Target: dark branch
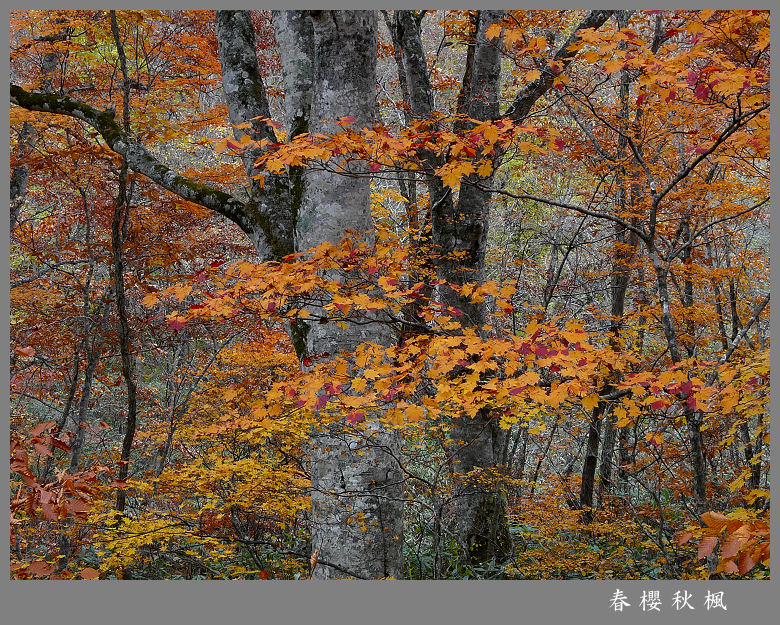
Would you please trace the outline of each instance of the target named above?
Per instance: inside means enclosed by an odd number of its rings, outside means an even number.
[[[511,106],[504,115],[516,122],[523,120],[528,114],[534,103],[552,86],[556,74],[551,67],[545,67],[540,77],[527,85],[519,92]],[[596,29],[602,26],[613,14],[615,10],[593,10],[587,15],[553,57],[558,73],[560,73],[569,65],[576,55],[580,32],[587,29]]]
[[[265,234],[258,231],[258,226],[250,221],[243,203],[227,193],[185,177],[172,170],[155,158],[144,146],[128,137],[115,121],[112,111],[100,111],[84,103],[66,96],[25,91],[21,86],[10,84],[10,102],[28,110],[67,116],[84,121],[100,133],[110,149],[127,159],[130,168],[147,177],[167,190],[186,200],[217,212],[239,225],[250,237],[258,250],[268,246]]]

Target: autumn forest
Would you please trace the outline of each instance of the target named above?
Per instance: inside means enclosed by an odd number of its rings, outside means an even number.
[[[10,12],[10,578],[15,579],[768,579],[770,556],[769,397],[770,23],[768,11],[509,10],[253,11],[15,10]]]

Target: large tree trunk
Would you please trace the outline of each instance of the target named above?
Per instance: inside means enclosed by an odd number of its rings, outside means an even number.
[[[350,577],[371,578],[402,577],[402,553],[403,483],[397,461],[400,449],[397,434],[383,426],[380,413],[369,417],[359,430],[340,421],[313,435],[310,451],[312,488],[312,542],[320,557],[313,577],[322,579]],[[375,116],[376,14],[371,11],[311,11],[315,47],[310,129],[312,133],[335,133],[340,129],[336,123],[321,121],[350,116],[355,118],[354,128],[371,126]],[[304,193],[297,224],[297,248],[302,251],[326,241],[336,243],[344,237],[346,228],[362,234],[373,227],[370,205],[370,182],[365,164],[352,162],[347,167],[360,176],[350,177],[326,171],[306,171]],[[392,341],[392,333],[383,324],[351,325],[344,331],[334,323],[310,325],[306,338],[307,352],[312,354],[349,352],[365,340],[387,345]]]
[[[468,562],[479,563],[494,558],[500,560],[509,554],[510,545],[504,497],[496,480],[484,478],[493,473],[499,458],[494,440],[500,440],[489,411],[482,410],[473,419],[459,418],[454,421],[452,453],[456,475],[455,498],[458,537]],[[438,277],[456,285],[483,280],[490,195],[473,184],[481,181],[475,174],[464,181],[456,204],[452,192],[434,172],[442,163],[442,156],[421,152],[423,171],[427,179],[432,225],[432,251]],[[504,11],[479,11],[473,50],[468,55],[463,88],[458,100],[458,110],[477,120],[499,119],[499,103],[501,54],[497,40],[487,38],[486,29],[502,20]],[[433,113],[433,97],[421,35],[422,14],[412,11],[398,11],[397,38],[402,47],[411,108],[414,117],[425,118]],[[553,85],[554,73],[546,69],[540,78],[522,89],[505,114],[519,124],[534,104]],[[574,59],[580,29],[601,27],[613,11],[591,11],[554,56],[563,69]],[[441,301],[462,311],[464,324],[479,328],[484,324],[484,306],[470,302],[444,285],[440,295]]]
[[[472,419],[464,416],[454,420],[453,435],[454,440],[453,455],[456,474],[455,503],[460,541],[471,563],[479,563],[494,559],[502,562],[509,554],[511,548],[503,489],[500,481],[490,480],[489,476],[498,463],[498,429],[496,421],[488,410],[482,410]],[[443,203],[433,211],[433,245],[441,278],[458,285],[473,281],[482,282],[484,277],[490,195],[476,187],[478,177],[474,174],[462,184],[457,205]],[[470,93],[464,95],[466,109],[470,117],[481,120],[496,119],[499,115],[500,48],[486,36],[486,28],[501,21],[504,11],[480,11],[471,72]],[[463,311],[465,323],[478,329],[485,324],[485,306],[471,303],[451,289],[443,286],[441,296],[443,302]]]

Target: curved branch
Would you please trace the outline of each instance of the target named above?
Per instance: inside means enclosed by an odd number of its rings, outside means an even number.
[[[18,85],[10,84],[10,102],[28,110],[67,116],[83,121],[98,131],[106,142],[109,148],[126,159],[130,168],[183,199],[212,210],[226,217],[238,225],[250,238],[259,252],[270,247],[267,235],[261,230],[262,224],[254,223],[247,213],[245,204],[227,193],[185,177],[163,164],[142,145],[125,134],[114,119],[113,111],[100,111],[85,103],[66,96],[27,91]]]
[[[553,206],[572,210],[585,215],[614,222],[634,233],[643,241],[647,241],[648,237],[647,233],[628,222],[614,215],[597,211],[593,211],[584,207],[564,202],[557,201],[530,194],[517,194],[506,190],[492,188],[494,189],[483,189],[490,192],[520,200],[530,200]]]

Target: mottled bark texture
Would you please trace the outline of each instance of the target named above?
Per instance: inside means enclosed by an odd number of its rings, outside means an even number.
[[[308,131],[308,126],[311,107],[314,54],[314,34],[311,20],[305,11],[284,11],[274,10],[272,14],[272,22],[278,47],[285,52],[279,56],[284,82],[285,96],[284,100],[287,134],[291,138]]]
[[[464,560],[478,564],[494,557],[500,560],[508,554],[510,545],[504,501],[493,472],[497,459],[493,446],[498,433],[488,411],[480,411],[475,418],[455,418],[451,451],[455,476],[456,529]],[[431,246],[432,263],[440,279],[458,285],[483,279],[487,234],[488,196],[466,181],[461,188],[459,202],[454,201],[452,192],[434,172],[442,163],[442,158],[432,153],[420,153],[429,193],[432,229]],[[472,77],[472,87],[469,94],[464,94],[468,114],[477,119],[498,118],[498,90],[500,74],[499,47],[485,38],[485,28],[503,18],[503,11],[480,12],[478,29],[474,44],[473,67],[466,70]],[[421,15],[413,11],[397,11],[397,37],[402,47],[412,113],[417,119],[431,116],[433,99],[421,34]],[[484,321],[484,307],[472,303],[450,288],[441,286],[440,301],[463,311],[463,326],[481,327]]]
[[[265,120],[271,117],[265,87],[262,80],[255,44],[254,30],[250,11],[227,11],[216,11],[216,24],[219,54],[222,70],[222,83],[234,136],[239,140],[245,133],[254,141],[265,139],[272,143],[278,141],[272,128]],[[252,230],[259,228],[262,234],[252,234],[253,241],[266,238],[272,258],[281,258],[294,252],[294,212],[292,208],[290,182],[287,175],[266,176],[253,165],[262,152],[260,148],[254,147],[243,151],[242,158],[249,183],[248,188],[249,198],[243,209],[248,224],[253,224]],[[264,176],[264,186],[261,186],[258,176]],[[248,124],[249,128],[239,127]]]
[[[314,433],[310,450],[312,485],[312,542],[323,562],[316,567],[313,577],[323,579],[353,576],[366,578],[397,577],[402,576],[402,548],[403,488],[398,462],[400,447],[397,435],[377,421],[381,415],[368,416],[365,428],[354,429],[341,422]],[[375,115],[376,13],[371,11],[311,11],[315,48],[310,126],[312,133],[337,133],[340,127],[331,121],[347,116],[355,117],[354,128],[371,126]],[[304,195],[297,224],[298,249],[304,250],[326,241],[336,243],[344,237],[346,228],[361,233],[373,227],[370,209],[370,179],[366,176],[351,177],[326,171],[309,170],[305,174]],[[312,324],[307,335],[307,351],[312,354],[350,352],[363,341],[390,344],[393,335],[382,324],[349,325],[347,329],[338,328],[335,323]],[[366,164],[354,162],[345,165],[354,174],[366,174]]]
[[[495,471],[499,462],[499,431],[496,420],[488,410],[480,410],[474,418],[462,417],[454,421],[453,467],[458,476],[455,483],[455,503],[459,538],[470,562],[479,563],[494,559],[502,562],[509,554],[511,548],[502,483]],[[478,178],[476,174],[463,181],[457,204],[443,203],[432,211],[433,233],[433,248],[438,260],[439,277],[458,285],[474,281],[480,284],[484,279],[490,195],[477,187]],[[500,69],[501,55],[497,41],[486,38],[486,29],[503,18],[504,11],[480,11],[474,48],[470,90],[464,97],[467,116],[479,120],[497,119],[499,115]],[[445,286],[440,296],[445,303],[462,310],[467,324],[479,328],[485,324],[485,309],[483,305],[475,304]]]

